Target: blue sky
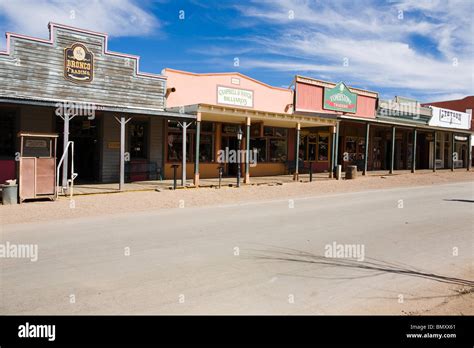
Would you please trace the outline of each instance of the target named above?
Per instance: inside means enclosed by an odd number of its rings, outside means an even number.
[[[474,1],[418,0],[382,1],[370,0],[354,1],[348,0],[316,1],[292,0],[252,1],[210,0],[174,1],[94,0],[0,0],[0,30],[16,32],[41,37],[48,37],[47,23],[51,21],[108,33],[111,37],[109,44],[110,50],[141,55],[141,71],[158,72],[165,67],[198,72],[237,71],[276,86],[289,86],[295,74],[305,75],[377,91],[384,99],[398,95],[417,98],[421,101],[432,101],[463,97],[474,93],[474,42]],[[6,46],[3,39],[0,47]]]

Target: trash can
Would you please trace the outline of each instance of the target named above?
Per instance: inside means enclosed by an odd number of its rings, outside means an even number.
[[[16,184],[14,185],[1,185],[2,187],[2,201],[3,205],[7,205],[18,204],[18,185]]]

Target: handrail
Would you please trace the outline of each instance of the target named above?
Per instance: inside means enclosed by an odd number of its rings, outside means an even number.
[[[70,198],[72,198],[73,194],[73,186],[75,178],[78,176],[78,173],[74,173],[74,142],[72,141],[68,141],[68,142],[60,160],[57,167],[56,180],[56,199],[58,198],[60,169],[63,164],[66,155],[68,155],[69,149],[70,146],[71,148],[71,179],[68,179],[67,182],[70,186]]]

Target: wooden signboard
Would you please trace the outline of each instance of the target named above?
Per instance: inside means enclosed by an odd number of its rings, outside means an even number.
[[[77,43],[69,47],[64,49],[64,75],[67,80],[74,82],[91,82],[93,79],[93,69],[94,57],[92,53],[82,44]]]

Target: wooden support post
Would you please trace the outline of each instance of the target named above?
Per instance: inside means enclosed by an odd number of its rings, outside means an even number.
[[[451,133],[451,171],[454,171],[455,163],[455,157],[457,158],[457,155],[455,156],[455,137],[454,133]]]
[[[187,126],[187,122],[183,121],[182,124],[182,173],[181,184],[184,188],[186,185],[186,164],[187,160],[186,155],[186,140],[187,142],[186,136]]]
[[[417,141],[417,129],[413,129],[413,139],[412,162],[412,173],[415,173],[416,169],[416,153],[417,149],[416,145]]]
[[[394,126],[392,126],[392,144],[391,159],[390,174],[393,174],[394,170],[395,152],[395,143],[396,127]]]
[[[201,113],[199,112],[197,113],[196,124],[196,133],[195,146],[195,150],[194,177],[194,184],[197,188],[199,185],[199,168],[200,148],[200,140],[201,120]]]
[[[120,119],[116,117],[115,118],[120,124],[120,170],[119,187],[119,191],[123,191],[124,186],[125,158],[125,131],[126,131],[125,127],[127,123],[132,119],[130,118],[126,120],[124,116],[120,116]]]
[[[335,150],[334,152],[335,136],[336,129],[335,125],[330,127],[331,131],[331,139],[330,158],[328,171],[329,173],[329,178],[333,178],[334,176],[334,156]]]
[[[433,172],[436,172],[436,155],[437,137],[437,133],[438,132],[434,131],[433,136],[433,142],[434,140],[433,149],[432,159],[433,163]]]
[[[472,149],[471,134],[467,134],[468,139],[467,142],[468,147],[467,152],[467,157],[468,155],[467,162],[467,171],[469,171],[471,170],[472,162]]]
[[[247,116],[246,121],[246,134],[245,163],[245,176],[244,181],[247,185],[250,181],[250,138],[251,118]]]
[[[69,125],[70,117],[69,112],[65,111],[63,119],[64,120],[63,139],[63,152],[67,150],[68,152],[67,147],[69,140]],[[62,186],[64,190],[68,185],[68,180],[67,176],[68,168],[68,159],[69,155],[67,153],[64,157],[64,158],[62,166],[63,166],[62,171]]]
[[[293,180],[297,181],[299,178],[299,154],[300,134],[300,123],[297,123],[296,128],[296,140],[295,159],[295,163],[296,163],[294,175]]]
[[[366,126],[365,145],[364,164],[363,175],[365,175],[367,174],[368,162],[369,144],[369,137],[370,127],[370,123],[367,123]]]
[[[336,174],[338,163],[338,148],[339,130],[339,122],[337,122],[336,125],[335,141],[334,152],[334,174]]]

